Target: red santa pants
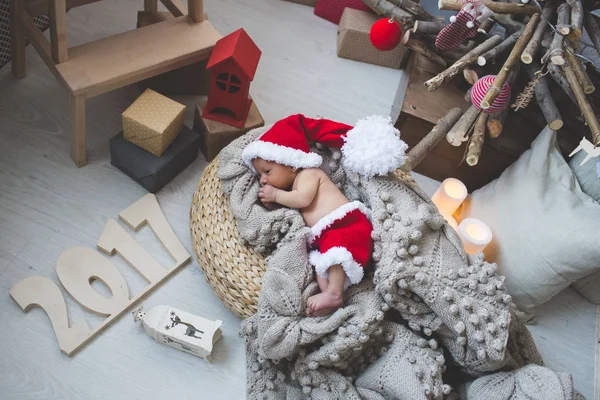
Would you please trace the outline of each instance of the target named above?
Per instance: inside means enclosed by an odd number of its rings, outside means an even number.
[[[373,229],[370,220],[370,212],[361,202],[355,201],[343,205],[319,220],[311,229],[311,233],[309,237],[309,245],[312,250],[309,255],[309,261],[314,267],[317,274],[326,279],[328,278],[328,270],[332,265],[340,264],[346,275],[345,290],[351,285],[359,283],[364,275],[364,269],[370,262],[373,245],[371,234]]]

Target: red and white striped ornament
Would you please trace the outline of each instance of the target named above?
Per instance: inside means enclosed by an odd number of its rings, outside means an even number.
[[[496,77],[495,75],[488,75],[479,79],[473,86],[471,94],[472,103],[474,107],[486,113],[492,113],[500,111],[509,105],[511,98],[511,90],[509,85],[505,83],[502,87],[500,93],[492,103],[488,109],[482,109],[481,102],[484,98],[488,90],[492,85]]]

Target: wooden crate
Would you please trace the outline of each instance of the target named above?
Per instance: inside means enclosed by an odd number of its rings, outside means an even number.
[[[415,169],[416,172],[440,181],[452,176],[465,183],[469,191],[479,188],[496,178],[526,150],[545,124],[540,118],[535,121],[522,114],[510,111],[503,134],[496,139],[486,138],[479,163],[472,168],[465,162],[466,144],[455,148],[444,139],[424,159]],[[432,92],[427,91],[423,83],[443,70],[440,66],[433,63],[420,54],[412,53],[406,70],[409,80],[405,95],[402,102],[402,85],[391,113],[396,121],[395,125],[401,132],[401,137],[411,148],[421,140],[450,109],[457,107],[466,110],[470,105],[464,98],[468,85],[461,76]],[[467,86],[460,86],[462,81]]]

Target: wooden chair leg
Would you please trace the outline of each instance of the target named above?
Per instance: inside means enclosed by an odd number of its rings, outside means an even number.
[[[73,160],[78,167],[81,167],[87,164],[86,155],[86,127],[85,112],[86,100],[85,95],[71,95],[70,100],[71,143],[71,156]]]
[[[204,0],[188,0],[188,13],[191,18],[194,22],[201,22],[204,20],[203,1]]]
[[[144,11],[147,12],[157,12],[158,10],[158,0],[144,0]]]
[[[25,37],[24,30],[21,25],[19,16],[24,6],[24,2],[19,0],[10,0],[11,18],[11,57],[12,73],[17,79],[21,79],[25,77],[26,73],[25,46]]]

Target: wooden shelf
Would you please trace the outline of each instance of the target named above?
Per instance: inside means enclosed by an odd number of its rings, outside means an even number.
[[[193,21],[186,15],[109,37],[68,49],[68,61],[55,66],[59,78],[74,95],[84,95],[89,98],[168,71],[203,60],[208,58],[215,44],[222,37],[207,19],[197,24]]]

